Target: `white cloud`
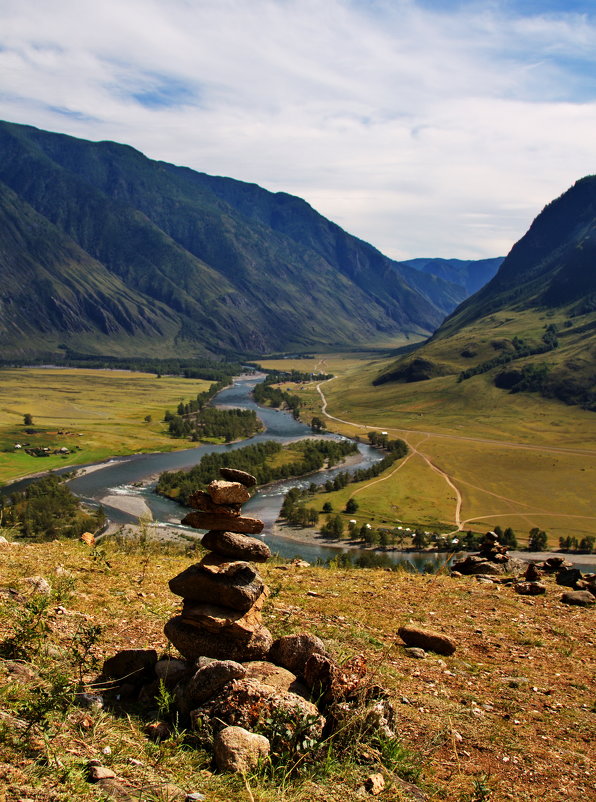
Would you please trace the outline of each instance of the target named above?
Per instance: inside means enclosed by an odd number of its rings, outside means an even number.
[[[151,156],[301,195],[321,212],[393,256],[489,256],[506,252],[544,205],[582,175],[594,171],[596,25],[591,17],[579,14],[511,15],[501,3],[474,4],[440,14],[411,0],[325,0],[101,0],[30,0],[26,9],[14,0],[4,0],[0,12],[0,116],[88,138],[128,142]]]

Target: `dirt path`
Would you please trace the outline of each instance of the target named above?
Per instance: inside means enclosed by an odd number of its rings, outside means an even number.
[[[431,460],[429,456],[420,450],[420,445],[431,437],[495,445],[522,450],[596,456],[596,451],[589,449],[583,449],[548,446],[537,446],[513,442],[431,432],[394,427],[386,427],[387,431],[395,432],[402,435],[410,450],[409,454],[394,471],[385,477],[371,481],[354,492],[355,495],[373,485],[391,478],[399,470],[415,455],[419,456],[434,472],[441,476],[455,494],[454,524],[456,528],[451,534],[462,531],[466,525],[475,520],[502,517],[502,513],[485,515],[478,514],[462,521],[461,516],[463,499],[460,491],[455,483],[456,479],[444,471]],[[570,515],[545,511],[530,506],[521,501],[503,496],[483,488],[461,480],[462,483],[509,503],[529,507],[529,511],[508,514],[523,517],[533,513],[543,516],[567,518],[577,518],[596,521],[596,516]],[[337,422],[366,429],[378,430],[379,426],[373,426],[339,418],[327,412],[328,403],[321,387],[324,382],[320,382],[316,388],[322,400],[321,412],[328,418]],[[414,446],[411,440],[412,435],[421,435],[422,439]]]

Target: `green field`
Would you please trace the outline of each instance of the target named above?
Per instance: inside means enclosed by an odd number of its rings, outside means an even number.
[[[570,535],[580,538],[596,531],[594,491],[596,484],[596,417],[594,413],[533,394],[510,394],[496,388],[486,373],[457,384],[454,374],[416,383],[390,383],[374,387],[371,382],[390,361],[377,358],[325,357],[329,370],[337,376],[321,386],[328,403],[327,414],[341,420],[326,419],[328,429],[365,440],[371,428],[388,431],[390,436],[404,438],[416,453],[401,467],[390,469],[384,477],[320,497],[341,511],[352,494],[359,501],[358,521],[377,524],[418,523],[426,527],[443,522],[446,528],[485,531],[495,526],[512,527],[523,544],[531,527],[538,526],[548,532],[550,547],[557,547],[559,537]],[[300,386],[304,419],[321,414],[322,402],[314,383]],[[312,370],[317,360],[292,360],[293,369]],[[461,495],[461,511],[457,516],[457,490]],[[263,367],[278,367],[280,362],[263,362]]]
[[[174,440],[167,434],[163,419],[166,409],[174,410],[180,400],[186,400],[209,387],[211,382],[163,375],[159,380],[154,374],[106,370],[17,368],[0,370],[0,483],[49,469],[97,461],[113,456],[149,451],[169,451],[188,447],[187,440]],[[71,454],[34,457],[14,448],[15,443],[28,444],[32,447],[67,448]],[[22,419],[27,412],[33,416],[33,426],[25,426]],[[31,429],[35,432],[29,435],[24,429]],[[151,422],[143,420],[150,414]]]

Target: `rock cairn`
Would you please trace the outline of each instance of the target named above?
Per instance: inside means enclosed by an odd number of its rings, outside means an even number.
[[[206,491],[197,491],[190,496],[188,504],[195,509],[183,519],[182,523],[207,532],[201,543],[209,551],[199,563],[193,564],[169,581],[171,592],[183,598],[182,612],[165,624],[165,635],[184,657],[191,660],[202,657],[241,662],[265,659],[273,642],[271,634],[262,622],[261,610],[269,591],[252,562],[265,562],[271,555],[266,544],[252,536],[260,533],[264,525],[261,520],[242,515],[241,507],[250,497],[250,488],[256,485],[255,476],[237,469],[220,468],[222,479],[212,481]]]
[[[495,575],[520,572],[524,567],[523,563],[510,557],[507,546],[499,543],[498,535],[493,531],[486,533],[481,543],[479,552],[474,555],[469,555],[453,564],[452,571],[465,575]]]

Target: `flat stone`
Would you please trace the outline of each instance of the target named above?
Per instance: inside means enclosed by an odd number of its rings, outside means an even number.
[[[530,595],[532,596],[546,594],[546,586],[543,584],[536,581],[527,581],[525,582],[520,582],[515,584],[514,587],[515,592],[521,595]]]
[[[555,580],[558,585],[564,586],[576,589],[577,584],[582,578],[582,571],[576,568],[565,568],[557,572]]]
[[[208,492],[201,490],[197,490],[190,495],[187,501],[187,506],[203,512],[221,515],[236,517],[240,514],[240,504],[228,504],[224,505],[214,503]]]
[[[142,681],[147,672],[152,672],[154,667],[157,662],[157,652],[153,649],[129,649],[121,651],[109,658],[104,662],[102,671],[103,675],[110,678],[119,680],[126,679],[133,682]]]
[[[259,761],[267,756],[270,750],[270,742],[265,736],[253,733],[241,727],[235,726],[228,726],[216,734],[213,745],[215,761],[218,769],[223,772],[229,772],[245,774],[256,767]]]
[[[244,664],[246,674],[246,678],[258,680],[260,682],[285,691],[297,694],[308,700],[310,695],[305,685],[299,681],[296,675],[284,668],[267,661],[251,661]]]
[[[207,491],[215,504],[242,504],[250,499],[250,494],[246,487],[240,482],[221,480],[214,480],[208,486]]]
[[[569,591],[562,594],[561,598],[561,602],[569,605],[586,606],[593,606],[596,602],[596,597],[586,590],[579,590],[577,591]]]
[[[253,635],[255,630],[262,626],[262,619],[261,610],[268,594],[265,590],[247,612],[239,611],[215,605],[185,600],[180,616],[185,623],[215,633],[220,633],[222,637],[234,639],[247,640]]]
[[[197,529],[206,530],[217,530],[245,534],[259,534],[263,529],[264,525],[263,521],[252,517],[217,514],[194,511],[185,516],[182,520],[183,525],[190,526]]]
[[[213,603],[236,610],[247,611],[251,608],[264,591],[265,586],[260,576],[252,566],[245,562],[234,562],[226,564],[228,567],[215,573],[205,569],[201,564],[193,564],[169,581],[169,587],[173,593],[187,600],[208,603]]]
[[[218,693],[221,688],[232,680],[245,678],[246,670],[244,666],[234,660],[213,660],[208,664],[198,669],[188,681],[181,683],[176,689],[176,700],[179,710],[185,715],[207,701]]]
[[[267,544],[254,538],[237,533],[225,531],[211,530],[204,535],[201,542],[204,548],[225,556],[237,559],[258,562],[265,562],[270,558],[271,552]]]
[[[110,769],[100,765],[89,765],[88,769],[89,775],[89,780],[92,782],[96,782],[100,780],[107,779],[111,779],[116,778],[115,772]]]
[[[220,474],[224,480],[235,482],[239,482],[247,487],[254,487],[257,483],[256,477],[247,472],[238,469],[223,467],[220,470]]]
[[[271,634],[265,626],[256,629],[248,641],[230,640],[222,638],[221,633],[212,633],[190,625],[182,620],[181,616],[176,616],[166,623],[164,630],[166,636],[184,657],[193,660],[203,656],[214,658],[220,660],[233,660],[237,662],[266,659],[273,640]]]
[[[273,643],[269,656],[269,660],[274,663],[287,669],[297,675],[303,675],[305,666],[309,658],[315,653],[328,656],[325,646],[321,639],[309,633],[300,633],[279,638]]]
[[[432,631],[410,626],[403,626],[398,629],[398,634],[406,644],[408,646],[414,646],[443,655],[451,655],[456,651],[456,647],[453,641],[445,635]]]

